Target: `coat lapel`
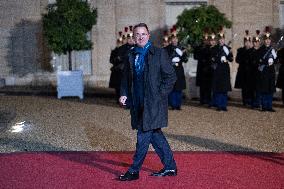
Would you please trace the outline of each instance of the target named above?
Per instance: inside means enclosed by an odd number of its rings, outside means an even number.
[[[144,72],[145,70],[144,74],[145,74],[144,80],[145,82],[147,77],[148,79],[149,67],[150,69],[150,64],[153,64],[154,47],[152,45],[149,49],[149,51],[147,57],[147,61],[145,63]]]
[[[128,54],[131,56],[129,56],[130,70],[131,75],[133,78],[133,67],[135,59],[135,56],[133,52],[132,51]]]

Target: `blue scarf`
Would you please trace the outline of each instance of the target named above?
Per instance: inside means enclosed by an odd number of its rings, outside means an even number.
[[[142,73],[144,68],[145,56],[147,54],[148,50],[152,44],[151,43],[149,40],[146,45],[143,48],[141,47],[136,46],[134,49],[135,54],[139,56],[135,58],[135,62],[133,63],[136,65],[134,65],[136,73],[139,76],[141,76]]]

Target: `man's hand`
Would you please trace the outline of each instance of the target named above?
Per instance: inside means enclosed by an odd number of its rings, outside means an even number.
[[[126,106],[126,104],[127,96],[121,96],[119,99],[119,101],[122,106]]]

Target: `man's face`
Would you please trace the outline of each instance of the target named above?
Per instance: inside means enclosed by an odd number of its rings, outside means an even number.
[[[247,48],[251,48],[251,42],[249,41],[245,41],[245,47]]]
[[[128,37],[127,39],[127,43],[131,45],[135,44],[134,43],[134,41],[132,37]]]
[[[210,41],[210,45],[213,46],[217,45],[216,44],[216,40],[212,39]]]
[[[134,34],[135,44],[137,44],[137,46],[142,47],[144,47],[147,43],[149,41],[150,35],[145,27],[137,27],[136,29],[135,27]]]
[[[174,35],[171,39],[171,41],[172,45],[177,46],[178,44],[178,38],[175,36]]]
[[[260,46],[260,42],[259,41],[255,41],[254,40],[253,45],[255,48],[259,48]]]
[[[224,45],[225,43],[225,39],[224,38],[220,38],[219,41],[220,45]]]
[[[265,44],[266,46],[270,46],[271,44],[271,40],[272,39],[269,38],[265,39]]]

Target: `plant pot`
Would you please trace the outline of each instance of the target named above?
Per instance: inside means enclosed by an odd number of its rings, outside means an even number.
[[[79,71],[58,71],[57,74],[57,96],[60,100],[63,96],[77,96],[81,99],[83,99],[84,84],[83,83],[83,71],[81,70],[77,70]]]

